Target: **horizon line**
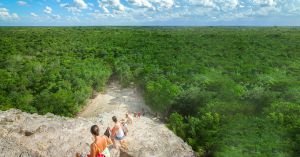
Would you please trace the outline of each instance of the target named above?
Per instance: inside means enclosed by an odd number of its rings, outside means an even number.
[[[300,27],[300,25],[0,25],[0,27]]]

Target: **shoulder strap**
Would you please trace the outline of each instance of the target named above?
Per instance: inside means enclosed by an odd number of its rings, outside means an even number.
[[[100,154],[101,152],[101,150],[95,142],[94,143],[94,144],[98,150],[99,152]]]

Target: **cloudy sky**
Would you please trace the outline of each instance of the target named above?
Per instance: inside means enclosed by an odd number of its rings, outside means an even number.
[[[241,26],[245,25],[258,26],[272,26],[276,25],[295,26],[300,26],[300,0],[20,0],[0,0],[0,25],[21,25],[46,26],[50,25],[54,26],[77,25],[156,25],[202,26],[221,25]]]

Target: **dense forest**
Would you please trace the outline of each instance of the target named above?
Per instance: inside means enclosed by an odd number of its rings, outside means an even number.
[[[103,90],[109,79],[113,77],[126,87],[131,81],[141,88],[147,104],[155,111],[160,112],[162,116],[167,118],[168,127],[193,147],[199,156],[232,157],[293,157],[300,156],[300,28],[268,27],[261,28],[243,27],[93,27],[0,27],[0,109],[17,108],[27,112],[43,114],[49,112],[64,116],[74,116],[84,105],[93,92]]]

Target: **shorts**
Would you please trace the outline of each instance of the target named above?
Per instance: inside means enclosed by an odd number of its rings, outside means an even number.
[[[120,141],[121,139],[122,141],[125,136],[121,137],[115,136],[115,139]]]

